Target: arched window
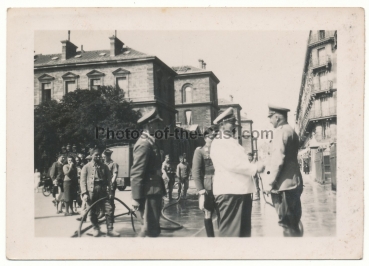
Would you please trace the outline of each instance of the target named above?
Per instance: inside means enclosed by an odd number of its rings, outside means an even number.
[[[184,88],[183,93],[183,103],[192,103],[192,87],[190,86],[188,86]]]

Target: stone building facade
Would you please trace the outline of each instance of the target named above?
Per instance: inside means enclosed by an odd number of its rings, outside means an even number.
[[[219,107],[218,106],[218,99],[217,86],[220,81],[219,80],[212,71],[206,70],[206,63],[200,59],[199,62],[199,67],[185,66],[173,67],[173,69],[178,74],[175,78],[175,106],[178,113],[176,117],[176,121],[177,125],[182,126],[198,125],[200,129],[211,126],[218,114]]]
[[[117,86],[123,90],[125,94],[125,98],[133,104],[134,108],[140,110],[142,115],[156,106],[161,117],[162,117],[164,124],[170,126],[171,132],[174,131],[176,111],[175,106],[174,79],[177,73],[158,58],[153,56],[142,53],[124,45],[125,44],[114,35],[107,40],[107,48],[110,42],[110,50],[84,51],[82,46],[78,52],[78,47],[73,44],[70,40],[61,41],[61,53],[57,54],[46,55],[38,54],[34,56],[34,104],[37,105],[44,101],[53,99],[60,100],[68,92],[78,89],[93,89],[99,86],[106,85]],[[173,154],[173,146],[170,142],[162,142],[162,148],[166,154]]]
[[[330,180],[331,173],[335,173],[335,169],[330,167],[332,161],[331,150],[335,150],[337,142],[336,134],[337,126],[337,31],[317,30],[319,31],[310,31],[306,52],[305,59],[296,115],[296,129],[299,135],[301,143],[301,155],[308,166],[310,171],[315,174],[318,182],[324,183]],[[334,160],[333,165],[336,165]]]

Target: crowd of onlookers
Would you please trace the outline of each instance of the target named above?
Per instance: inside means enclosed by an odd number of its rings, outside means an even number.
[[[80,193],[80,177],[83,166],[91,160],[90,156],[85,157],[84,153],[77,153],[74,145],[72,150],[70,150],[70,145],[68,144],[66,149],[63,145],[62,151],[58,156],[57,161],[53,163],[49,169],[42,174],[42,181],[41,179],[41,175],[36,168],[35,173],[35,188],[36,192],[39,192],[39,186],[42,185],[46,186],[47,182],[52,182],[51,188],[51,192],[53,196],[53,202],[57,210],[57,214],[63,213],[63,207],[65,216],[76,215],[77,213],[77,208],[85,208],[84,203],[81,198]]]

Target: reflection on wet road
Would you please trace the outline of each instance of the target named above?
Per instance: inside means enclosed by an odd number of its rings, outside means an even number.
[[[336,192],[331,190],[330,184],[322,185],[314,182],[311,177],[305,175],[304,180],[305,184],[304,191],[301,198],[303,212],[301,220],[303,227],[303,237],[321,236],[326,237],[331,236],[335,236],[336,232]],[[166,215],[170,218],[182,224],[184,228],[177,231],[163,231],[161,237],[189,237],[193,236],[200,237],[207,237],[203,225],[203,214],[198,208],[197,195],[191,195],[187,200],[181,200],[178,205],[174,205],[166,210]],[[282,237],[289,233],[283,228],[277,225],[277,215],[273,207],[265,203],[262,196],[261,201],[253,201],[252,220],[252,237]],[[216,216],[214,213],[213,217],[215,233],[217,237],[217,229]],[[166,226],[171,226],[162,220],[162,224]],[[270,198],[266,197],[267,201],[271,202]]]
[[[315,237],[322,236],[324,237],[335,236],[336,232],[336,192],[331,191],[330,184],[321,185],[313,181],[313,177],[304,176],[304,191],[302,195],[302,222],[304,230],[303,237]],[[170,207],[165,211],[165,215],[169,218],[183,225],[183,229],[177,230],[162,230],[160,237],[206,237],[206,233],[204,227],[204,217],[203,212],[198,209],[198,198],[193,180],[191,180],[188,198]],[[75,216],[65,216],[62,214],[56,214],[56,210],[51,202],[52,198],[43,196],[42,193],[35,193],[35,236],[40,237],[69,237],[75,234],[79,224]],[[252,220],[252,237],[282,237],[287,234],[282,227],[278,226],[277,219],[277,215],[273,207],[265,203],[262,196],[261,201],[253,201]],[[132,229],[131,220],[129,216],[116,217],[114,227],[121,235],[121,237],[136,237],[137,235]],[[116,196],[130,206],[131,198],[131,192],[128,188],[126,191],[117,191]],[[116,202],[116,214],[126,213],[128,211],[120,203]],[[215,235],[218,236],[216,215],[213,213],[213,219]],[[161,226],[166,227],[176,226],[161,218]],[[134,219],[137,233],[141,227],[139,219]],[[83,224],[83,229],[91,225],[90,221]],[[90,237],[91,232],[87,231],[82,237]],[[106,233],[106,225],[102,224],[101,230]],[[169,200],[164,200],[165,204],[168,204]],[[51,223],[55,227],[49,227]],[[270,197],[266,200],[271,201]]]

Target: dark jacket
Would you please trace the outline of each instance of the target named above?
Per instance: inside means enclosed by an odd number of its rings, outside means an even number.
[[[150,195],[165,195],[166,193],[165,189],[164,182],[161,176],[161,158],[160,151],[155,143],[155,140],[151,137],[144,138],[140,137],[136,143],[133,150],[133,164],[131,168],[131,184],[132,198],[135,200],[143,199]]]
[[[64,178],[63,165],[64,164],[60,163],[57,161],[58,162],[54,162],[51,168],[50,172],[50,176],[54,182],[55,178],[58,182],[59,183],[63,183]]]
[[[303,182],[297,158],[299,145],[299,137],[291,126],[286,123],[286,124],[281,125],[275,130],[272,142],[271,159],[270,173],[271,175],[270,180],[276,182],[273,188],[279,191],[283,191],[298,188],[302,188]]]
[[[192,176],[194,180],[197,190],[199,191],[204,189],[208,191],[212,191],[213,187],[213,178],[215,170],[212,161],[210,157],[210,149],[207,149],[209,148],[205,146],[203,147],[198,147],[195,151],[193,159],[192,168]]]

